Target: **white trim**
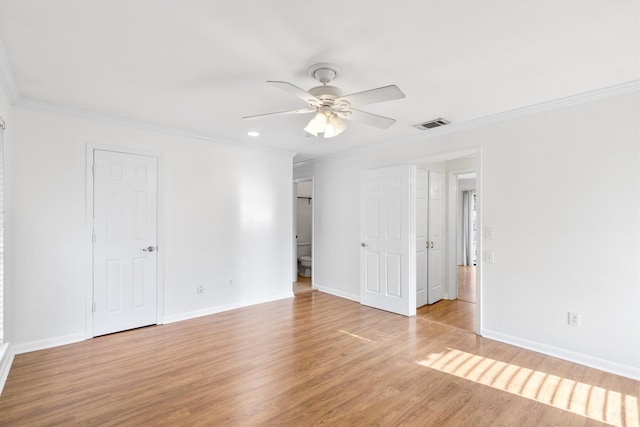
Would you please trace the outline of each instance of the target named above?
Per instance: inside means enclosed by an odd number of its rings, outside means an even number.
[[[293,158],[297,153],[292,151],[259,144],[236,140],[223,140],[210,135],[206,135],[189,130],[164,126],[149,122],[134,120],[103,113],[96,112],[44,102],[27,98],[20,98],[15,104],[20,107],[66,115],[86,119],[129,127],[138,128],[168,134],[203,140],[244,149],[248,149],[289,155]]]
[[[292,242],[291,274],[292,273],[291,279],[294,284],[297,280],[297,256],[298,252],[297,245],[297,182],[294,180],[292,183]]]
[[[342,291],[337,289],[320,285],[316,282],[313,284],[313,288],[325,293],[356,302],[360,304],[360,296]]]
[[[379,148],[389,145],[425,141],[436,137],[468,130],[521,117],[576,105],[614,96],[640,91],[640,79],[624,83],[543,102],[485,116],[428,130],[416,130],[418,133],[405,137],[370,145],[355,148],[299,162],[294,164],[294,168],[314,163],[315,161],[339,158],[345,155]]]
[[[13,106],[19,101],[21,97],[18,87],[15,82],[10,64],[7,57],[6,52],[3,45],[0,40],[0,84],[4,89],[7,95],[9,101]]]
[[[484,269],[482,258],[484,241],[483,232],[477,230],[476,240],[476,328],[476,333],[482,337],[482,331],[483,319],[482,315],[484,306],[482,297],[483,287],[482,270]],[[476,164],[476,229],[483,230],[483,210],[482,212],[483,190],[482,186],[483,178],[483,150],[480,146],[477,151]]]
[[[611,373],[636,380],[640,380],[640,366],[634,366],[622,364],[599,358],[586,355],[557,347],[494,331],[490,330],[484,329],[482,334],[484,338],[488,338],[497,341],[523,348],[543,354]]]
[[[72,334],[40,340],[17,344],[11,344],[16,355],[19,354],[51,348],[80,342],[86,340],[84,331],[78,333]]]
[[[0,395],[8,377],[11,366],[15,355],[13,351],[12,346],[8,343],[0,344]]]
[[[302,167],[302,166],[309,165],[314,163],[314,160],[312,159],[306,159],[308,160],[304,160],[297,163],[294,163],[293,167],[295,168]]]
[[[93,243],[92,239],[93,233],[93,185],[94,181],[93,168],[94,151],[99,150],[137,155],[142,155],[156,158],[157,164],[157,241],[158,251],[156,273],[157,271],[156,284],[156,324],[164,323],[164,247],[164,209],[164,194],[163,157],[160,153],[144,150],[87,142],[86,147],[86,209],[85,234],[87,266],[85,274],[85,339],[94,338],[93,310]]]
[[[210,315],[236,309],[255,305],[294,297],[293,292],[292,291],[268,297],[250,300],[246,300],[241,302],[211,307],[204,309],[176,314],[166,315],[164,319],[164,323],[167,324],[191,319]]]

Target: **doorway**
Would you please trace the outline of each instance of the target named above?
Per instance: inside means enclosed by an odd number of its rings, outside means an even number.
[[[456,174],[457,186],[456,242],[457,262],[457,299],[472,303],[476,303],[476,291],[477,239],[476,176],[475,172],[464,173]]]
[[[295,181],[293,185],[294,203],[294,228],[293,232],[294,236],[293,252],[294,256],[293,289],[294,295],[299,295],[309,293],[314,291],[313,282],[313,227],[314,205],[313,201],[314,189],[314,183],[312,178]]]
[[[449,217],[457,212],[457,179],[449,179],[454,172],[475,172],[477,180],[476,199],[476,222],[481,228],[481,149],[470,149],[419,159],[415,159],[405,164],[361,171],[360,198],[360,303],[407,316],[420,314],[424,311],[431,311],[430,307],[455,306],[466,304],[465,317],[471,321],[466,322],[468,329],[480,334],[481,329],[481,305],[457,300],[456,220]],[[438,209],[446,212],[436,215],[426,209],[424,215],[418,215],[418,205],[428,206],[427,197],[418,198],[418,188],[426,189],[426,170],[435,170],[433,190]],[[442,300],[434,305],[424,305],[417,314],[418,292],[426,288],[429,302],[429,269],[440,277],[444,276],[444,280],[434,280],[436,301],[442,295]],[[426,247],[426,239],[429,243],[429,250],[435,249],[440,270],[430,265],[429,256],[422,256]],[[481,284],[479,280],[481,263],[477,263],[476,273],[476,299],[481,302]],[[445,227],[429,224],[429,218],[446,217]],[[419,288],[416,279],[420,273],[427,279]],[[418,228],[418,217],[424,218],[425,227]],[[427,229],[433,225],[437,235],[430,236]],[[419,183],[420,168],[423,176],[424,185]],[[477,245],[477,251],[481,254],[481,239]],[[445,312],[443,318],[451,317]]]
[[[480,271],[481,236],[474,234],[474,230],[480,230],[481,220],[481,164],[480,157],[482,152],[478,149],[473,149],[420,159],[416,159],[413,163],[419,168],[428,169],[435,169],[443,172],[446,178],[444,212],[445,221],[444,256],[444,294],[442,300],[433,304],[424,306],[417,312],[419,316],[435,316],[435,320],[468,330],[481,334]],[[469,224],[467,240],[463,242],[463,197],[465,190],[470,208],[469,215],[464,217]],[[462,251],[465,247],[464,242],[467,246],[468,257],[465,264],[461,258]]]

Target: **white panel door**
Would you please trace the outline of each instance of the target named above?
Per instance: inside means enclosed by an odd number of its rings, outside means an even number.
[[[417,168],[416,173],[415,213],[416,229],[416,307],[420,307],[428,303],[428,287],[427,266],[428,244],[427,221],[428,191],[427,186],[428,180],[427,175],[427,171]]]
[[[443,196],[444,182],[443,174],[436,171],[429,171],[428,186],[429,184],[428,205],[428,238],[429,242],[428,257],[428,303],[432,304],[442,299],[444,292],[444,214],[443,210],[444,202]]]
[[[94,150],[94,243],[93,248],[94,336],[102,335],[157,323],[156,299],[157,287],[157,161],[155,157],[100,150]]]
[[[404,315],[415,315],[415,283],[410,278],[411,263],[409,257],[414,255],[410,233],[410,166],[406,165],[366,171],[361,174],[361,265],[360,292],[361,304]]]

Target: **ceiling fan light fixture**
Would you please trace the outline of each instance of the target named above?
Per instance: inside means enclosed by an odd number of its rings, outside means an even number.
[[[343,96],[341,89],[328,84],[340,74],[336,66],[328,63],[317,63],[308,69],[308,75],[322,83],[306,91],[290,83],[283,81],[267,81],[271,84],[295,96],[308,104],[308,108],[242,117],[245,119],[252,119],[266,116],[296,114],[315,114],[303,130],[314,137],[333,138],[346,130],[347,124],[343,119],[357,121],[382,129],[386,129],[397,121],[395,119],[351,108],[354,106],[370,104],[404,98],[404,93],[395,85],[389,85]]]
[[[318,132],[316,129],[314,120],[312,119],[309,123],[303,130],[313,136],[317,137],[318,136]]]
[[[311,119],[307,126],[303,129],[308,133],[316,137],[320,135],[325,138],[331,138],[336,136],[343,132],[346,128],[346,123],[341,119],[327,107],[322,107],[317,112],[313,119]]]
[[[330,119],[325,128],[324,135],[323,133],[324,138],[331,138],[336,136],[342,133],[346,128],[346,123],[336,115],[334,114]]]
[[[327,118],[326,114],[324,110],[320,109],[314,117],[310,121],[304,130],[310,134],[317,137],[319,133],[320,134],[325,132],[327,122]]]

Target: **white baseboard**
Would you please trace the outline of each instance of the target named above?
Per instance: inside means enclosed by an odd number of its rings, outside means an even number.
[[[322,292],[326,293],[343,298],[351,300],[360,303],[360,296],[358,295],[348,293],[328,287],[320,285],[317,282],[312,286]]]
[[[576,363],[600,370],[636,380],[640,380],[640,366],[634,366],[622,364],[575,352],[561,348],[540,343],[490,330],[482,329],[482,336],[493,340],[520,347],[550,356]]]
[[[271,296],[262,299],[246,300],[236,303],[219,306],[216,306],[194,311],[174,314],[164,316],[163,323],[167,324],[190,319],[209,315],[231,310],[263,303],[284,299],[291,298],[294,296],[293,291]]]
[[[161,323],[170,323],[229,310],[267,302],[290,298],[294,296],[292,291],[277,295],[271,296],[267,298],[257,299],[246,301],[240,303],[214,307],[196,311],[165,316]],[[80,342],[92,338],[86,336],[84,332],[80,333],[34,341],[24,343],[12,344],[12,354],[20,354]],[[0,375],[3,374],[4,365],[0,365]],[[0,363],[4,363],[4,359],[0,359]],[[0,347],[1,351],[5,347]]]
[[[87,338],[84,332],[81,333],[72,334],[64,336],[50,338],[41,340],[28,342],[24,343],[12,344],[14,353],[19,354],[40,350],[46,349],[79,342],[86,340]]]
[[[0,345],[0,394],[1,394],[9,374],[10,369],[15,355],[11,346],[10,343],[4,343]]]

